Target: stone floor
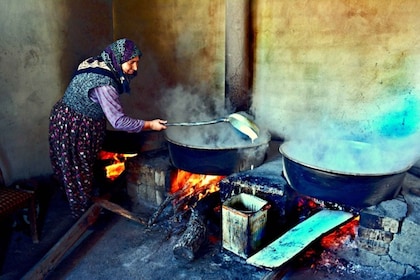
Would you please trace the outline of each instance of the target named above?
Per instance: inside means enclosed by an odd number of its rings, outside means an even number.
[[[335,264],[315,265],[314,261],[298,257],[284,273],[269,271],[246,264],[243,259],[222,249],[220,239],[220,229],[215,225],[209,228],[209,235],[194,261],[189,262],[175,258],[172,251],[173,246],[182,233],[183,222],[172,220],[172,212],[168,209],[161,214],[158,224],[149,228],[104,210],[97,222],[89,228],[76,245],[65,256],[58,266],[45,279],[194,279],[239,279],[243,280],[266,279],[287,279],[291,280],[306,279],[343,279],[356,280],[367,279],[390,280],[398,279],[403,280],[420,279],[419,274],[413,274],[403,278],[392,275],[374,267],[346,263],[345,266]],[[36,264],[74,223],[70,217],[67,203],[64,196],[55,185],[48,185],[43,204],[45,211],[42,220],[40,244],[32,244],[27,228],[24,224],[16,225],[6,232],[2,224],[1,243],[1,261],[2,267],[0,279],[19,279]],[[137,210],[136,215],[148,219],[155,209],[146,203],[141,211]],[[127,208],[131,206],[121,200],[121,205]]]

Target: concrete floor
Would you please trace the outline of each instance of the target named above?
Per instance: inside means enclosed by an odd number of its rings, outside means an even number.
[[[209,226],[209,234],[196,259],[192,262],[176,259],[172,251],[173,246],[182,233],[182,227],[180,222],[171,220],[171,211],[167,210],[161,215],[158,224],[149,228],[104,210],[97,222],[89,228],[76,245],[65,256],[58,266],[47,275],[46,279],[156,279],[238,279],[243,280],[266,279],[287,279],[291,280],[306,279],[342,279],[357,280],[366,279],[377,280],[400,279],[370,267],[355,266],[351,269],[342,271],[323,267],[311,268],[309,264],[298,264],[298,267],[292,267],[285,273],[276,277],[275,273],[248,265],[243,259],[221,248],[220,231],[217,226]],[[70,216],[66,199],[56,187],[50,186],[45,204],[46,209],[41,228],[41,240],[39,244],[32,244],[26,225],[16,226],[6,235],[2,229],[2,268],[0,280],[19,279],[36,264],[74,223]],[[147,220],[155,209],[145,204],[142,213],[134,213]],[[414,275],[403,280],[419,279]],[[122,206],[130,208],[121,201]]]

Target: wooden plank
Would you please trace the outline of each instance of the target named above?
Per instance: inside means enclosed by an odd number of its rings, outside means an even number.
[[[147,223],[127,210],[120,206],[105,199],[110,196],[108,195],[101,198],[94,199],[94,203],[79,219],[69,230],[50,250],[31,270],[26,273],[22,280],[31,280],[44,279],[47,274],[54,269],[55,269],[69,249],[74,245],[85,232],[87,228],[96,222],[102,208],[106,209],[143,225],[147,225]]]
[[[148,223],[140,218],[136,216],[132,213],[119,205],[104,199],[98,198],[96,200],[95,198],[95,203],[104,208],[112,212],[131,220],[141,224],[143,225],[147,225]]]
[[[69,230],[50,250],[33,268],[24,275],[23,280],[30,280],[45,279],[46,275],[55,268],[60,262],[63,257],[67,252],[79,239],[82,236],[89,226],[93,224],[97,219],[99,215],[101,208],[98,204],[93,204],[82,216]]]
[[[310,217],[287,232],[257,253],[246,260],[247,263],[258,267],[261,267],[271,269],[280,267],[294,257],[322,235],[337,227],[350,219],[354,216],[348,212],[324,209]]]

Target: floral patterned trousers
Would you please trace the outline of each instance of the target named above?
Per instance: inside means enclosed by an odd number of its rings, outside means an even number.
[[[59,100],[51,110],[49,132],[50,158],[54,174],[62,181],[69,203],[73,218],[79,218],[91,205],[91,200],[94,176],[94,166],[99,152],[103,143],[106,129],[106,122],[105,118],[98,120],[87,117],[71,109]]]

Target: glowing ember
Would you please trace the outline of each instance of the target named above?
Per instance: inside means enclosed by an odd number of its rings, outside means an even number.
[[[105,165],[106,177],[111,180],[115,180],[125,169],[125,162],[127,158],[137,156],[137,154],[126,154],[116,153],[104,151],[100,151],[99,156],[100,160],[108,160],[112,163],[106,166]]]
[[[342,245],[349,239],[354,239],[356,235],[357,230],[359,223],[359,216],[358,216],[354,218],[354,219],[347,223],[342,226],[333,232],[326,236],[321,239],[321,246],[327,249],[334,249],[338,248]]]
[[[322,237],[319,242],[306,249],[305,253],[301,256],[300,260],[303,264],[308,265],[313,268],[328,267],[333,266],[338,267],[342,264],[335,258],[333,252],[346,245],[351,243],[351,242],[356,236],[359,223],[359,216],[356,216],[348,222],[339,227],[330,233]],[[333,203],[329,203],[316,199],[308,197],[300,197],[296,202],[300,220],[305,220],[321,209],[335,209],[343,211],[342,207]]]
[[[197,174],[192,173],[182,170],[178,170],[172,175],[171,182],[170,194],[176,194],[177,200],[175,203],[184,205],[181,208],[187,208],[189,198],[194,198],[195,202],[200,200],[209,194],[214,192],[219,191],[219,181],[226,176],[213,175]]]

